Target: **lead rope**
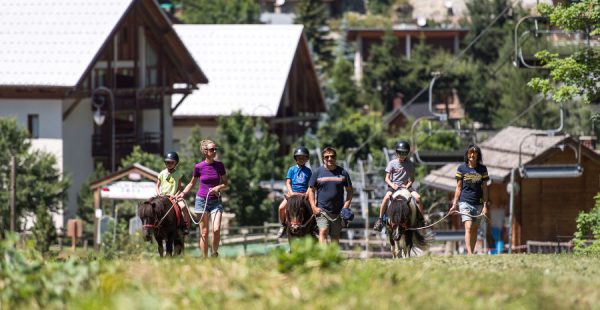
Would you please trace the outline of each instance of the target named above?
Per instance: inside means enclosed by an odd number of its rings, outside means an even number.
[[[442,221],[452,214],[459,214],[471,217],[472,218],[485,217],[488,221],[489,223],[489,218],[485,215],[482,213],[481,213],[478,215],[471,215],[467,213],[464,213],[454,210],[448,213],[443,217],[439,220],[432,224],[426,226],[414,228],[407,228],[407,230],[419,230],[429,228],[434,226]]]

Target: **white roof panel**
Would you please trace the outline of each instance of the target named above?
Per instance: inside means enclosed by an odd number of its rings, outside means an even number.
[[[270,117],[277,115],[279,105],[303,29],[303,25],[175,25],[174,28],[198,64],[209,78],[209,84],[190,94],[174,113],[174,116],[208,117],[226,115],[239,111],[246,115]],[[173,107],[182,97],[173,95]]]
[[[0,86],[55,86],[70,87],[75,86],[87,68],[133,0],[58,0],[54,1],[42,0],[0,0],[0,61]]]

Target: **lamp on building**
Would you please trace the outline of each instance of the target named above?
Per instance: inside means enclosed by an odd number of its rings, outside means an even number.
[[[92,96],[92,103],[96,110],[93,115],[94,122],[99,126],[100,126],[104,123],[106,115],[104,115],[101,111],[102,106],[105,104],[105,97],[108,97],[109,104],[111,105],[111,159],[111,172],[115,172],[115,150],[116,146],[115,139],[115,106],[114,97],[112,92],[108,87],[100,86],[93,91]]]

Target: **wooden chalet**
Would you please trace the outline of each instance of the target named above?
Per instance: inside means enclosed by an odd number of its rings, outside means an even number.
[[[184,143],[192,128],[196,126],[200,127],[202,134],[216,138],[216,130],[218,118],[240,112],[244,115],[263,118],[270,126],[270,130],[280,138],[281,153],[287,153],[291,147],[295,146],[308,128],[315,128],[320,115],[326,109],[318,78],[311,59],[307,41],[303,33],[303,25],[176,25],[175,29],[189,50],[211,79],[209,84],[187,96],[183,95],[173,97],[174,143]]]
[[[0,25],[0,116],[15,117],[22,125],[30,130],[33,147],[54,153],[57,157],[61,171],[70,176],[72,185],[68,194],[67,217],[72,216],[77,209],[76,200],[81,185],[93,170],[96,163],[101,163],[110,170],[112,161],[117,163],[137,145],[145,151],[160,154],[172,146],[171,95],[187,94],[208,80],[179,38],[172,25],[155,0],[113,0],[109,1],[67,0],[63,1],[23,0],[4,5]],[[105,119],[99,126],[94,123],[93,115],[98,108]],[[99,88],[108,89],[94,99],[93,95]],[[110,92],[115,100],[111,104]],[[176,83],[183,87],[173,88]]]
[[[576,139],[569,136],[536,136],[544,131],[525,128],[507,127],[491,138],[479,144],[482,150],[483,162],[487,167],[491,182],[490,193],[492,225],[502,230],[501,239],[508,245],[508,232],[512,229],[512,248],[518,249],[529,241],[557,241],[572,238],[576,228],[576,218],[580,211],[589,212],[595,205],[594,197],[600,190],[600,155],[594,150],[585,146]],[[584,171],[581,176],[570,178],[522,178],[519,172],[519,145],[524,138],[521,153],[521,165],[561,165],[578,164],[577,151],[581,157],[579,162]],[[423,184],[448,192],[447,199],[451,202],[456,184],[454,177],[458,164],[449,164],[433,171],[423,179]],[[516,182],[518,190],[514,198],[513,222],[508,224],[510,196],[507,190],[512,169],[516,169]],[[459,227],[459,218],[455,215],[454,222],[455,227]]]

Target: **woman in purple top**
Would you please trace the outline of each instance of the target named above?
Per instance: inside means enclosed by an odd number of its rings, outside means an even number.
[[[196,195],[195,206],[195,213],[200,215],[201,220],[199,224],[201,237],[200,235],[199,245],[204,257],[208,256],[208,249],[207,245],[209,217],[213,215],[213,236],[211,252],[214,257],[218,256],[218,249],[220,238],[220,230],[223,208],[220,197],[220,192],[226,188],[228,183],[225,167],[222,162],[215,160],[217,148],[216,144],[210,140],[203,140],[201,143],[201,150],[205,157],[205,160],[195,165],[192,179],[182,192],[180,193],[178,198],[183,198],[199,180],[200,184]],[[206,211],[208,216],[203,216]]]

